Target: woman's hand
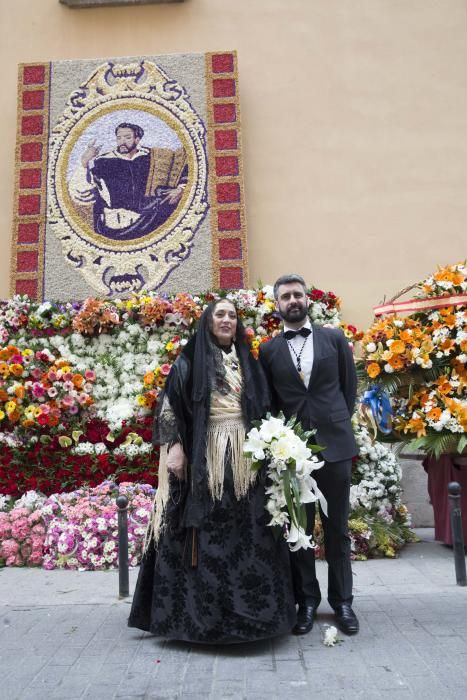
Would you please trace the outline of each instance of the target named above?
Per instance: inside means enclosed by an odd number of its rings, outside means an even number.
[[[176,443],[168,450],[167,467],[168,471],[176,476],[180,480],[185,480],[186,472],[187,459],[182,446],[180,443]]]

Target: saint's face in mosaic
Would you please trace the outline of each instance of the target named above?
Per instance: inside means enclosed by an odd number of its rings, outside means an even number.
[[[74,203],[89,216],[92,207],[92,227],[94,232],[114,241],[131,241],[155,232],[176,210],[186,187],[188,176],[187,158],[183,146],[170,148],[152,145],[158,139],[147,137],[141,124],[129,122],[118,122],[114,127],[115,143],[113,150],[105,150],[97,138],[91,138],[81,153],[68,181],[69,193]]]

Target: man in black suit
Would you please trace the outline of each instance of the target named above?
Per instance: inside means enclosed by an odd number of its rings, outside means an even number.
[[[328,600],[335,613],[337,625],[345,634],[356,634],[359,628],[358,620],[352,609],[352,576],[348,530],[349,498],[351,479],[352,457],[358,454],[351,423],[356,396],[356,375],[352,352],[344,335],[339,329],[322,327],[311,324],[307,312],[309,304],[304,279],[298,275],[284,275],[277,280],[274,286],[276,305],[284,323],[284,332],[260,346],[260,360],[270,383],[275,410],[284,412],[286,418],[297,416],[304,429],[316,428],[316,442],[325,448],[321,454],[326,464],[312,474],[327,501],[327,517],[321,511],[328,573]],[[316,574],[313,548],[290,553],[296,602],[299,606],[294,634],[305,634],[312,629],[315,614],[322,598]],[[306,504],[309,534],[313,531],[315,516],[315,503]]]

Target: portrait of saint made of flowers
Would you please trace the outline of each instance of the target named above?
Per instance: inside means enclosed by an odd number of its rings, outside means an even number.
[[[153,62],[142,60],[119,63],[109,62],[101,64],[72,92],[63,91],[66,101],[64,110],[57,97],[57,118],[53,126],[49,140],[47,230],[54,239],[46,248],[46,258],[52,260],[56,241],[60,242],[64,261],[78,272],[81,280],[74,283],[80,291],[84,284],[91,287],[94,293],[109,295],[159,288],[178,267],[190,264],[190,257],[200,239],[208,235],[208,229],[201,226],[208,210],[206,131],[204,122],[191,103],[188,91]],[[48,265],[47,286],[55,288],[55,266]],[[68,74],[64,65],[62,78]],[[198,246],[200,256],[205,248]],[[194,262],[196,269],[205,269]]]
[[[188,182],[189,168],[186,150],[175,130],[162,118],[144,110],[128,109],[110,111],[91,122],[75,142],[69,157],[66,176],[68,193],[77,217],[96,234],[114,242],[134,241],[154,233],[175,214],[183,199],[183,195]]]

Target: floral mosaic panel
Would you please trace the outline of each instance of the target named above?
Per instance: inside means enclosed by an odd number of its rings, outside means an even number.
[[[19,97],[11,286],[12,293],[28,294],[32,299],[81,299],[91,295],[111,298],[144,292],[195,292],[210,288],[241,288],[247,281],[247,260],[236,52],[216,53],[61,62],[23,65],[19,69]]]

